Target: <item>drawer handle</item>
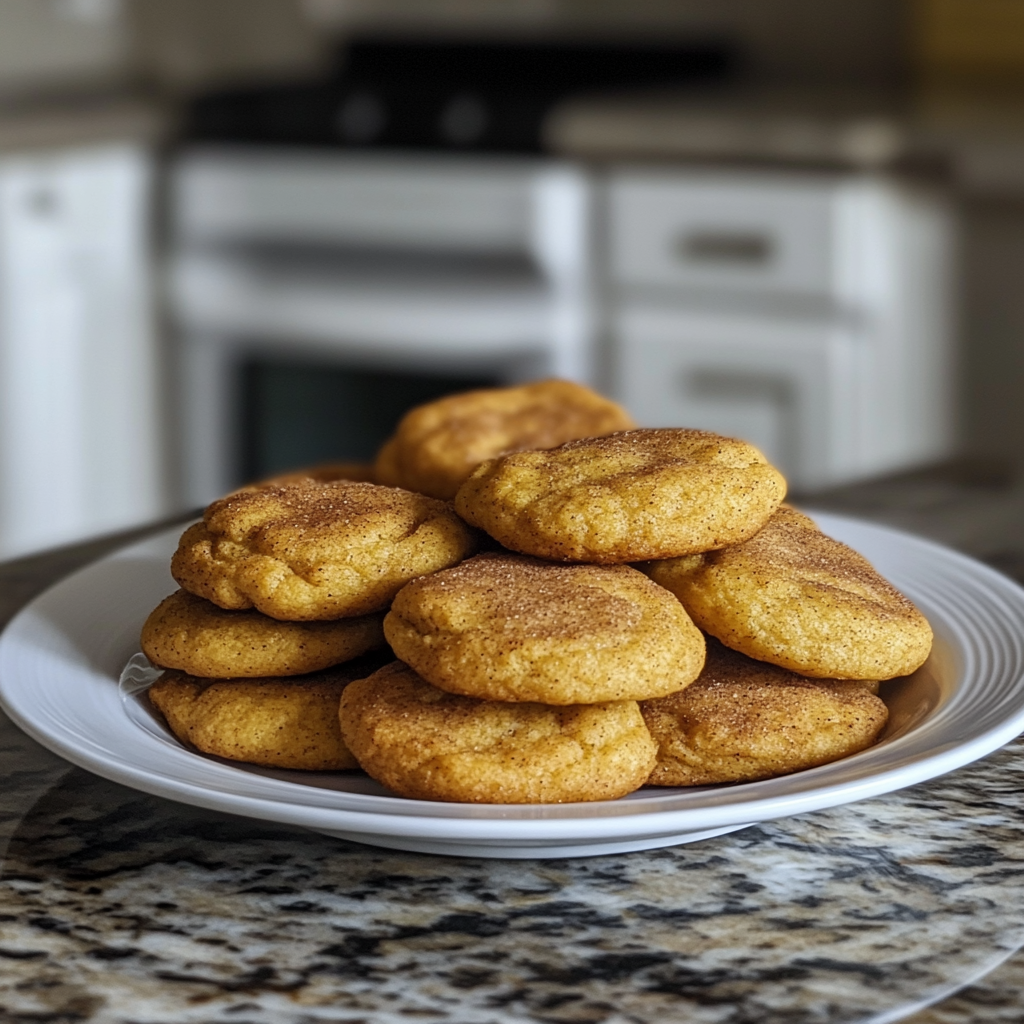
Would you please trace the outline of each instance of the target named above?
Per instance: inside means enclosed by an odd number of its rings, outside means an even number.
[[[775,245],[770,237],[760,233],[744,232],[700,231],[685,234],[676,241],[676,253],[686,261],[692,263],[741,265],[745,267],[762,266],[770,262],[774,255]]]

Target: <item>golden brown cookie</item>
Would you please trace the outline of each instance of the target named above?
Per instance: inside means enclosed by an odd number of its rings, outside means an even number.
[[[927,659],[933,636],[926,618],[858,553],[822,533],[810,518],[787,506],[775,512],[768,525],[751,539],[733,547],[703,555],[652,563],[642,567],[654,581],[674,592],[698,626],[735,650],[813,678],[885,680],[913,672]]]
[[[855,682],[813,681],[772,665],[754,661],[709,639],[706,666],[697,681],[683,691],[640,704],[645,722],[658,745],[658,759],[649,781],[650,785],[687,786],[766,779],[829,763],[857,752],[874,743],[889,717],[886,705],[865,686]]]
[[[228,611],[181,589],[164,600],[148,617],[141,632],[142,650],[154,665],[206,678],[242,678],[303,675],[346,662],[385,644],[380,614],[322,622],[281,622],[256,611]]]
[[[231,493],[239,493],[244,491],[312,482],[332,482],[340,480],[359,482],[376,482],[372,464],[352,462],[328,462],[276,475],[241,487]]]
[[[338,709],[342,691],[356,675],[372,671],[375,666],[358,663],[303,677],[211,681],[172,671],[165,672],[148,690],[149,699],[165,718],[173,733],[183,742],[189,743],[206,754],[264,766],[317,771],[351,769],[359,766],[342,739],[338,719]]]
[[[340,714],[342,736],[362,767],[374,778],[401,796],[431,800],[485,803],[555,803],[616,799],[641,786],[655,764],[655,747],[634,701],[622,701],[582,706],[553,707],[532,703],[502,703],[449,694],[426,683],[409,667],[398,661],[367,678],[349,685],[342,697]]]
[[[445,691],[490,700],[566,705],[642,699],[674,692],[695,679],[704,661],[704,640],[675,597],[629,566],[558,565],[519,555],[488,553],[436,574],[410,582],[399,592],[385,620],[385,634],[396,655],[415,669],[427,681]]]
[[[460,515],[512,550],[560,561],[616,563],[671,557],[723,547],[750,538],[768,519],[785,495],[785,479],[748,443],[701,431],[682,429],[631,430],[604,437],[570,442],[552,450],[516,453],[481,465],[459,490],[454,504]]]
[[[475,541],[471,531],[445,502],[402,490],[369,483],[341,482],[296,485],[243,492],[214,502],[205,512],[203,521],[186,530],[171,561],[171,573],[182,588],[228,610],[254,608],[276,619],[299,621],[326,620],[366,614],[385,609],[402,586],[413,578],[453,565],[472,553]]]
[[[529,449],[550,448],[576,438],[598,436],[635,426],[624,408],[579,384],[560,380],[549,380],[521,386],[473,391],[451,396],[413,409],[403,417],[393,438],[380,450],[375,466],[378,482],[399,486],[440,498],[452,499],[465,478],[481,463],[502,454]]]

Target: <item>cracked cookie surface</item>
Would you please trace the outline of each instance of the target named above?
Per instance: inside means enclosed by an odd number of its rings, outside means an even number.
[[[404,490],[367,483],[338,481],[327,483],[313,482],[235,493],[210,505],[202,521],[186,530],[171,561],[171,573],[182,588],[225,609],[255,608],[274,619],[301,621],[327,620],[368,614],[385,609],[401,587],[414,578],[458,563],[476,548],[473,533],[446,502]]]
[[[755,447],[741,441],[698,430],[676,429],[639,429],[567,443],[551,450],[516,453],[482,464],[461,487],[454,502],[460,515],[512,550],[554,560],[611,564],[672,557],[715,549],[750,538],[766,521],[785,496],[785,480]]]
[[[697,556],[649,563],[641,567],[653,580],[675,594],[699,627],[736,651],[810,677],[884,680],[912,673],[925,661],[932,646],[932,631],[924,615],[859,553],[822,533],[809,517],[785,505],[774,514],[768,524],[750,540],[726,549]]]
[[[503,703],[450,694],[430,685],[400,661],[346,687],[339,707],[343,739],[368,774],[401,796],[429,800],[484,803],[555,803],[617,799],[643,785],[655,764],[655,747],[635,701],[621,701],[581,706],[553,707],[535,703]]]
[[[242,678],[303,675],[346,662],[385,644],[380,614],[319,622],[287,622],[271,618],[253,610],[228,611],[181,589],[165,599],[148,617],[141,632],[142,650],[154,665],[206,678]]]
[[[871,746],[887,722],[888,710],[869,682],[812,680],[767,663],[755,661],[710,639],[704,671],[693,684],[678,693],[641,703],[643,718],[658,746],[657,764],[649,780],[649,785],[686,786],[768,779],[835,761]]]
[[[165,672],[150,688],[147,695],[179,739],[210,755],[263,766],[316,771],[356,769],[359,765],[342,739],[337,711],[343,690],[354,679],[372,672],[381,662],[369,660],[302,677],[222,680],[201,679],[176,671]]]
[[[704,657],[704,639],[674,596],[628,566],[561,565],[513,554],[485,553],[437,574],[411,582],[398,594],[385,620],[385,633],[396,655],[415,669],[425,680],[448,692],[492,700],[569,705],[660,696],[680,689],[698,676]]]
[[[447,397],[416,408],[405,415],[392,438],[383,446],[374,466],[378,482],[407,488],[439,498],[452,499],[467,476],[482,462],[511,451],[551,448],[576,438],[599,436],[635,426],[624,408],[581,385],[561,380],[548,380],[515,387],[478,390]]]

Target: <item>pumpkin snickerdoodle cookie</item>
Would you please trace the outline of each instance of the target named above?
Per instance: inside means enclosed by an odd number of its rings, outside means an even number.
[[[640,429],[571,442],[547,451],[521,452],[483,463],[459,489],[454,506],[463,517],[512,550],[558,561],[617,563],[666,558],[715,549],[747,539],[763,526],[785,495],[785,480],[755,447],[741,441],[698,430],[678,429]]]
[[[148,690],[148,698],[164,717],[175,736],[207,754],[258,765],[316,771],[355,769],[359,765],[342,740],[337,714],[342,692],[352,680],[372,673],[381,663],[372,657],[322,672],[300,677],[220,680],[203,679],[175,671],[166,671]]]
[[[303,675],[346,662],[385,644],[380,614],[320,622],[283,622],[253,610],[228,611],[181,589],[164,600],[147,618],[141,633],[142,650],[154,665],[206,678],[242,678]]]
[[[411,579],[458,563],[474,551],[475,536],[447,503],[412,492],[372,484],[340,481],[294,485],[235,493],[210,505],[202,521],[186,530],[171,561],[172,574],[181,587],[226,609],[255,608],[276,619],[299,621],[323,620],[368,614],[386,608],[400,588]]]
[[[673,595],[628,566],[559,565],[517,555],[487,552],[448,570],[411,582],[399,592],[385,620],[385,633],[395,653],[430,683],[446,691],[490,700],[568,705],[660,696],[682,688],[698,675],[704,658],[704,639]]]
[[[343,693],[339,712],[343,739],[368,774],[403,797],[432,800],[485,803],[556,803],[615,799],[640,787],[655,765],[655,746],[634,701],[554,707],[533,703],[503,703],[450,694],[433,687],[402,662],[395,662],[365,679],[350,684]]]
[[[932,644],[932,630],[922,613],[857,552],[822,533],[810,518],[784,505],[755,537],[729,548],[692,557],[653,562],[641,567],[653,580],[675,594],[699,627],[739,652],[810,677],[884,680],[912,673],[926,660]]]
[[[451,396],[413,409],[401,421],[393,438],[381,449],[374,467],[378,482],[400,486],[439,498],[452,499],[465,479],[481,462],[509,452],[553,447],[573,439],[606,434],[635,426],[624,408],[579,384],[561,380],[549,380],[515,387],[479,390]]]
[[[658,760],[648,784],[671,786],[692,786],[770,778],[829,763],[857,752],[873,744],[886,723],[889,712],[881,699],[873,694],[870,683],[811,680],[778,667],[753,660],[709,639],[706,666],[697,680],[683,691],[641,703],[643,718],[658,746]]]

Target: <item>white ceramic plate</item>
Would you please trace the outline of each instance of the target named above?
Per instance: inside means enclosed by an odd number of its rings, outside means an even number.
[[[826,766],[763,782],[692,789],[645,788],[619,801],[564,805],[477,805],[434,803],[399,798],[355,772],[318,774],[254,769],[202,756],[182,747],[138,700],[121,701],[117,681],[122,668],[133,653],[144,617],[175,586],[167,570],[179,528],[125,549],[68,577],[26,607],[0,637],[0,702],[11,718],[36,740],[73,763],[127,786],[190,804],[295,825],[380,846],[448,854],[499,857],[555,857],[603,854],[672,845],[727,832],[748,824],[876,796],[940,775],[994,751],[1024,729],[1024,590],[986,566],[933,543],[875,525],[822,514],[814,516],[825,531],[861,551],[927,614],[937,638],[928,663],[915,675],[886,686],[891,720],[881,741],[867,751]]]

